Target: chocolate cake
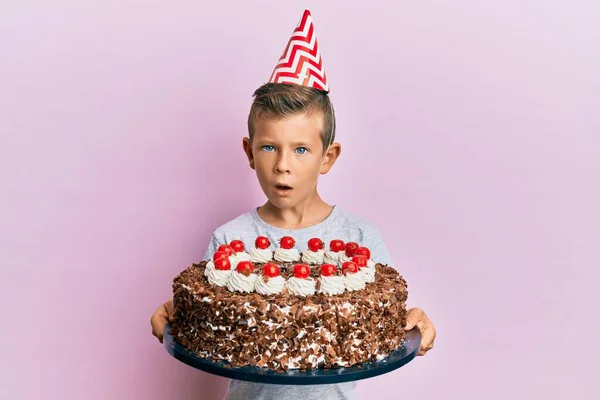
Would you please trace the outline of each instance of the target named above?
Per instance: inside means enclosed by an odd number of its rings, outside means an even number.
[[[381,359],[402,345],[406,320],[407,285],[402,276],[392,267],[371,261],[369,249],[352,242],[345,244],[340,240],[331,241],[328,252],[323,249],[324,243],[317,238],[311,239],[305,252],[300,254],[294,247],[295,243],[292,237],[281,238],[280,247],[271,252],[268,238],[258,237],[252,251],[246,252],[240,240],[221,246],[212,259],[189,266],[175,278],[173,284],[175,315],[171,333],[177,342],[195,354],[236,367],[251,365],[282,371],[293,369],[339,368]]]

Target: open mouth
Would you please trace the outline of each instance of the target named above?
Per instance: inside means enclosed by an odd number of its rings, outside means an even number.
[[[292,187],[289,186],[284,184],[278,184],[274,187],[279,191],[286,192],[292,190]]]

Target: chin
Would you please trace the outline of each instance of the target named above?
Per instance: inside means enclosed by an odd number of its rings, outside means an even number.
[[[293,202],[289,201],[289,199],[271,198],[270,198],[269,201],[272,205],[280,209],[286,209],[291,208],[295,205],[294,204]]]
[[[278,208],[283,209],[293,208],[298,202],[294,199],[289,197],[285,198],[273,195],[273,196],[268,197],[269,202],[273,205]]]

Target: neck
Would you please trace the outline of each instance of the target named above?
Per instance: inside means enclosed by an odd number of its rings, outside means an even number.
[[[311,197],[298,204],[291,208],[279,208],[269,201],[259,208],[257,212],[264,221],[273,226],[284,229],[300,229],[315,225],[326,219],[333,210],[332,206],[323,201],[316,191]]]

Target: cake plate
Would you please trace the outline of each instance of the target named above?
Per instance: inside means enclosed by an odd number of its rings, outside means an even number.
[[[365,379],[388,373],[405,365],[413,359],[419,353],[421,338],[420,331],[416,328],[406,332],[406,337],[403,346],[393,352],[387,357],[379,361],[373,361],[349,367],[300,371],[291,369],[285,372],[278,372],[265,368],[248,366],[232,368],[227,362],[216,362],[206,358],[200,358],[176,342],[170,332],[171,325],[167,324],[165,328],[163,342],[168,352],[176,359],[190,366],[208,373],[237,380],[272,384],[297,385],[331,384]]]

